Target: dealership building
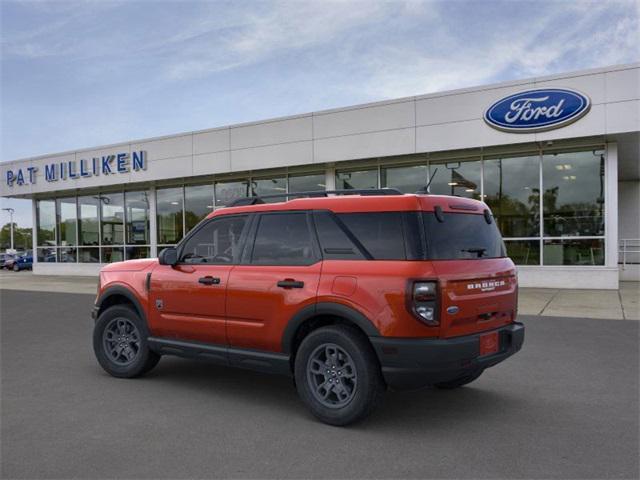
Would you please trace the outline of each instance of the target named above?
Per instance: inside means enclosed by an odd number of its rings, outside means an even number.
[[[620,280],[639,280],[640,198],[640,63],[588,70],[405,98],[122,143],[0,163],[0,196],[33,199],[33,224],[34,274],[95,275],[103,263],[158,255],[159,249],[175,244],[207,214],[239,197],[315,190],[393,188],[412,193],[430,183],[429,193],[464,196],[484,201],[491,207],[523,286],[616,289]]]

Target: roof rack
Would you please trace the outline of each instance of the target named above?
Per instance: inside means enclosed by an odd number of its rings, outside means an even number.
[[[332,190],[323,190],[289,193],[274,194],[255,196],[237,199],[226,205],[227,207],[244,206],[267,203],[263,199],[283,198],[287,199],[292,198],[302,198],[327,197],[330,195],[359,195],[363,196],[386,195],[402,195],[404,193],[394,188],[381,188],[379,189],[354,189]]]

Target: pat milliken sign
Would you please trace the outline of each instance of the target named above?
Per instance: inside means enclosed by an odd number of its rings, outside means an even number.
[[[4,177],[6,182],[9,187],[35,184],[40,176],[48,182],[71,179],[81,179],[89,177],[115,175],[146,170],[147,164],[147,157],[146,152],[141,150],[130,153],[117,153],[90,158],[45,164],[42,171],[36,166],[6,170]]]
[[[579,119],[588,113],[591,103],[588,96],[575,90],[569,89],[551,88],[553,89],[535,89],[524,91],[502,98],[489,107],[484,114],[484,121],[493,128],[512,133],[528,133],[544,131],[563,127]]]

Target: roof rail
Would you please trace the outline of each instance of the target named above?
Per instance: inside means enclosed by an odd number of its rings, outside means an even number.
[[[299,198],[326,197],[330,195],[359,195],[363,196],[386,195],[402,195],[404,193],[394,188],[381,188],[379,189],[353,189],[331,190],[323,190],[289,193],[272,194],[255,196],[237,199],[229,203],[226,207],[245,206],[267,203],[263,199],[283,198],[287,199],[292,198]]]

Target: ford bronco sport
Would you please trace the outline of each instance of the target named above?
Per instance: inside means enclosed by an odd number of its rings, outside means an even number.
[[[165,248],[156,259],[131,260],[107,265],[102,269],[94,311],[93,349],[101,366],[114,377],[137,377],[151,370],[164,354],[200,358],[226,365],[291,375],[301,398],[315,416],[328,424],[345,425],[366,417],[379,402],[385,389],[411,389],[425,386],[452,389],[474,381],[486,370],[520,350],[524,339],[524,326],[517,322],[517,279],[514,264],[507,258],[501,237],[488,206],[478,201],[456,197],[399,193],[391,189],[356,191],[310,192],[273,198],[249,197],[211,213],[174,248]]]

